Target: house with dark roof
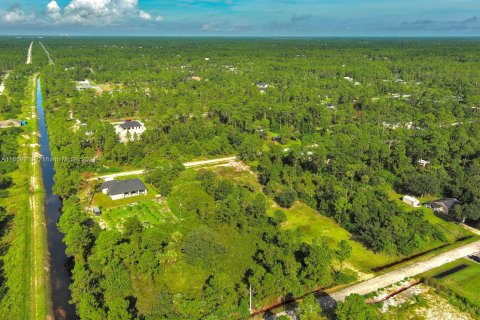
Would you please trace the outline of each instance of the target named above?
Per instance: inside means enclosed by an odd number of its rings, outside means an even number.
[[[455,198],[446,198],[448,199],[443,199],[435,201],[433,201],[430,205],[431,208],[437,213],[444,214],[448,214],[453,207],[460,202]]]
[[[148,191],[146,185],[139,179],[128,179],[126,180],[113,180],[107,181],[101,184],[101,188],[103,193],[109,195],[112,200],[116,200],[134,196],[143,195],[147,194]]]
[[[134,140],[136,136],[138,139],[143,133],[146,129],[144,125],[139,121],[135,120],[133,121],[125,121],[122,123],[116,125],[115,128],[116,133],[120,138],[121,142],[126,142],[130,140]]]
[[[142,126],[142,124],[138,121],[124,121],[126,122],[122,123],[119,125],[121,129],[126,130],[139,130]]]

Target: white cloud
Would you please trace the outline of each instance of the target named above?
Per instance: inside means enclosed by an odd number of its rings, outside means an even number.
[[[0,11],[0,21],[8,24],[12,23],[27,22],[34,20],[35,17],[32,15],[26,15],[23,10],[19,7],[14,7],[9,10],[4,12]]]
[[[202,25],[201,28],[202,31],[220,31],[221,27],[221,23],[217,22],[211,22]]]
[[[140,9],[139,14],[140,19],[145,20],[152,20],[152,16],[149,13],[142,10],[141,11]]]
[[[137,20],[150,21],[154,20],[151,14],[138,8],[138,0],[71,0],[62,11],[56,0],[52,0],[46,7],[45,12],[52,22],[59,24],[76,24],[90,26],[95,26],[116,25]],[[163,18],[159,20],[158,17],[154,21],[161,21]]]
[[[160,22],[164,20],[164,17],[162,16],[157,16],[155,19],[155,21]]]
[[[59,19],[61,16],[61,9],[57,2],[54,0],[53,0],[47,4],[46,10],[46,14],[50,17],[54,19]]]

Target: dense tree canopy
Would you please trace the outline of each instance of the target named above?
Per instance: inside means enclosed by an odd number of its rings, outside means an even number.
[[[330,238],[319,237],[307,245],[295,232],[280,228],[286,217],[280,210],[271,217],[266,213],[272,199],[286,210],[298,200],[332,218],[373,251],[396,255],[409,255],[419,251],[432,241],[446,242],[444,231],[427,221],[423,210],[408,211],[391,198],[389,191],[438,197],[456,197],[462,202],[453,212],[460,219],[478,220],[480,163],[479,91],[478,44],[472,40],[293,40],[267,39],[263,40],[163,39],[76,39],[44,39],[56,64],[42,67],[41,78],[53,155],[74,160],[55,164],[55,190],[66,202],[60,225],[70,254],[74,256],[72,296],[82,319],[176,318],[181,319],[238,319],[248,317],[248,286],[253,286],[256,309],[312,289],[334,285],[345,278],[331,267],[348,259],[352,250],[344,243],[335,245]],[[131,168],[146,168],[146,180],[161,194],[178,220],[148,227],[133,217],[115,227],[102,230],[85,212],[76,196],[83,187],[81,174]],[[207,171],[183,170],[182,161],[235,154],[250,166],[264,190],[249,188]],[[140,138],[123,143],[116,135],[113,124],[124,119],[142,119],[147,129]],[[372,319],[374,312],[355,296],[341,304],[337,314],[340,319]],[[76,90],[76,82],[87,78],[103,90]],[[316,309],[307,300],[302,308],[306,318],[315,317]],[[263,92],[254,84],[260,80],[270,85]]]

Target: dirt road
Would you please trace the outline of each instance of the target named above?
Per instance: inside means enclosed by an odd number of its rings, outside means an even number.
[[[218,164],[231,162],[237,160],[237,157],[227,157],[223,158],[219,158],[215,159],[198,161],[182,163],[187,168],[199,167],[209,165],[214,165]],[[145,170],[141,169],[143,170],[138,170],[126,172],[117,173],[106,175],[101,176],[90,179],[91,180],[97,180],[114,179],[118,177],[134,175],[139,175],[143,174]]]
[[[32,54],[33,40],[30,44],[28,51],[26,64],[31,64],[32,62]]]
[[[9,77],[9,73],[7,73],[3,81],[0,85],[0,95],[2,95],[5,89],[5,80]]]
[[[478,241],[443,253],[426,261],[418,262],[408,266],[403,267],[388,273],[370,279],[330,294],[330,297],[337,301],[342,301],[349,295],[353,293],[364,295],[382,288],[386,287],[402,280],[408,277],[412,277],[445,264],[480,251],[480,241]]]
[[[40,319],[45,318],[45,302],[44,297],[45,276],[44,272],[45,265],[42,228],[43,228],[42,194],[41,193],[42,188],[39,173],[40,165],[37,157],[33,156],[39,150],[38,137],[34,135],[27,135],[31,143],[25,144],[30,149],[22,149],[25,156],[32,155],[32,161],[28,164],[31,175],[29,181],[29,203],[31,214],[30,219],[31,241],[28,249],[31,260],[30,285],[30,310],[32,319]],[[31,105],[31,115],[32,119],[36,117],[36,106]],[[36,77],[33,77],[33,88],[35,89]],[[35,100],[35,90],[32,91],[32,99]]]
[[[54,65],[55,65],[55,64],[51,57],[49,52],[48,52],[46,48],[43,44],[44,43],[40,42],[39,43],[43,49],[45,53],[46,54],[49,61],[49,64]]]

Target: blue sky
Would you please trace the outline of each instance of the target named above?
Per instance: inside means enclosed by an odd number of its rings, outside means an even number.
[[[46,0],[0,0],[0,34],[67,35],[153,35],[176,36],[480,36],[480,0],[403,0],[399,1],[383,0],[194,0]]]

